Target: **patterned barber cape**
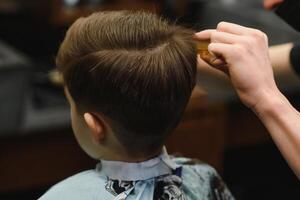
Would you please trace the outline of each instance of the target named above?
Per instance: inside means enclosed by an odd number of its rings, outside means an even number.
[[[94,170],[85,171],[71,177],[57,184],[51,188],[39,200],[131,200],[232,200],[234,199],[226,186],[213,168],[205,164],[186,158],[170,158],[164,147],[163,153],[157,157],[147,161],[139,163],[131,163],[112,161],[101,160]]]

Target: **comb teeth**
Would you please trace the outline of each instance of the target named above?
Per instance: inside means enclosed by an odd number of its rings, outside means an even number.
[[[197,43],[197,51],[202,60],[203,60],[210,65],[215,66],[223,66],[227,65],[226,62],[222,56],[220,54],[219,56],[212,53],[208,51],[208,47],[210,43],[210,41],[208,40],[204,41],[196,41]]]
[[[208,51],[208,46],[210,43],[210,41],[208,40],[206,41],[197,41],[197,50],[200,51]]]
[[[211,54],[208,50],[208,46],[210,43],[210,41],[208,40],[204,41],[197,41],[197,51],[200,56],[204,61],[209,62],[210,62],[212,58],[215,58],[215,56]]]

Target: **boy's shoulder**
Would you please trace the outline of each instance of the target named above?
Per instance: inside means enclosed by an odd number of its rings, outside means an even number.
[[[70,199],[74,200],[79,199],[96,199],[104,195],[102,190],[101,192],[101,188],[105,188],[105,177],[104,177],[95,170],[87,170],[89,171],[84,171],[74,175],[58,183],[49,189],[44,195],[39,198],[39,200],[47,200],[49,199],[54,200],[52,199],[61,200]]]
[[[183,170],[183,173],[188,173],[196,175],[201,177],[204,179],[206,179],[210,177],[218,176],[218,174],[214,168],[208,164],[201,161],[197,159],[188,158],[184,157],[172,157],[172,159],[177,165],[182,166]]]
[[[187,195],[192,194],[190,195],[195,196],[199,199],[215,199],[230,200],[234,200],[234,198],[225,184],[222,179],[214,168],[207,164],[199,160],[181,157],[173,157],[172,160],[178,165],[182,166],[182,185],[183,189]]]

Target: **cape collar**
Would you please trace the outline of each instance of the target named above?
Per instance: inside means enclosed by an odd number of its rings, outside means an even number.
[[[97,165],[96,169],[104,173],[109,179],[127,181],[132,181],[145,180],[164,175],[170,174],[179,167],[175,162],[171,160],[167,152],[165,147],[164,147],[161,154],[156,157],[146,161],[137,163],[131,163],[116,161],[101,160],[101,162]]]

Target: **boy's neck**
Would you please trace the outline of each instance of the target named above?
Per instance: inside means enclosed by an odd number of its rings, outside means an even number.
[[[149,160],[158,156],[162,153],[162,148],[160,148],[160,149],[148,155],[138,155],[134,156],[130,155],[125,151],[115,152],[111,152],[110,155],[104,156],[100,159],[114,161],[118,161],[130,163],[136,163],[143,162]]]

